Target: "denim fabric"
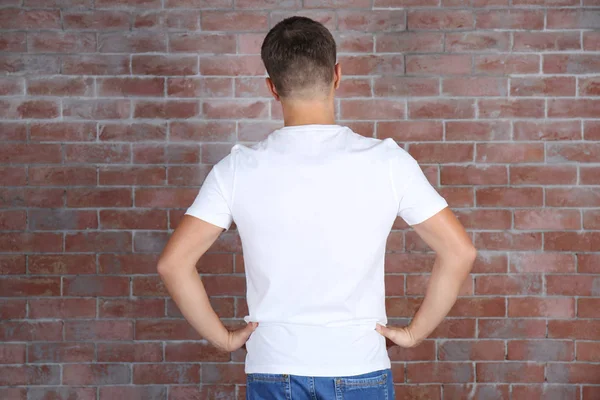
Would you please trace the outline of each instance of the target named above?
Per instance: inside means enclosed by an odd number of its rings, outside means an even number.
[[[394,390],[391,369],[386,369],[360,375],[341,377],[311,377],[282,374],[269,374],[253,373],[247,375],[246,400],[394,400]]]

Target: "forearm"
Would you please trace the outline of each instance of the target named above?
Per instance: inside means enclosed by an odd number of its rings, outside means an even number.
[[[460,258],[456,257],[443,259],[437,256],[431,275],[425,297],[420,307],[414,317],[409,326],[409,330],[414,337],[418,342],[428,337],[443,320],[447,315],[456,301],[460,290],[471,269],[473,262],[472,258],[466,257]]]
[[[202,282],[195,268],[179,269],[168,270],[168,268],[164,268],[161,277],[169,293],[185,318],[196,331],[205,339],[218,348],[224,349],[228,335],[228,331],[222,323],[212,307]]]

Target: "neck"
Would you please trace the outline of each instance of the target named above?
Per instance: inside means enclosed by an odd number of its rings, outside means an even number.
[[[316,124],[323,125],[331,125],[335,124],[334,104],[333,99],[326,101],[315,100],[307,101],[292,101],[282,102],[284,122],[284,126],[290,126]]]

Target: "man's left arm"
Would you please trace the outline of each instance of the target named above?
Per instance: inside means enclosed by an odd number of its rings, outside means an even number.
[[[189,215],[184,215],[181,221],[168,242],[159,259],[158,266],[158,271],[169,293],[185,318],[200,335],[221,350],[231,352],[242,347],[256,327],[257,323],[251,323],[242,329],[233,332],[229,332],[217,315],[211,305],[204,286],[196,269],[196,265],[201,256],[208,250],[217,239],[223,230],[223,228]]]

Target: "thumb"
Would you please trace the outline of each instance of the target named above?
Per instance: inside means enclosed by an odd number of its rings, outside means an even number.
[[[255,322],[250,322],[243,328],[235,332],[238,337],[238,340],[241,340],[243,344],[243,342],[247,341],[251,333],[255,331],[259,323]]]
[[[393,340],[393,338],[391,338],[395,335],[395,331],[385,326],[378,324],[376,326],[376,331],[380,333],[382,335],[386,337],[391,340]]]

